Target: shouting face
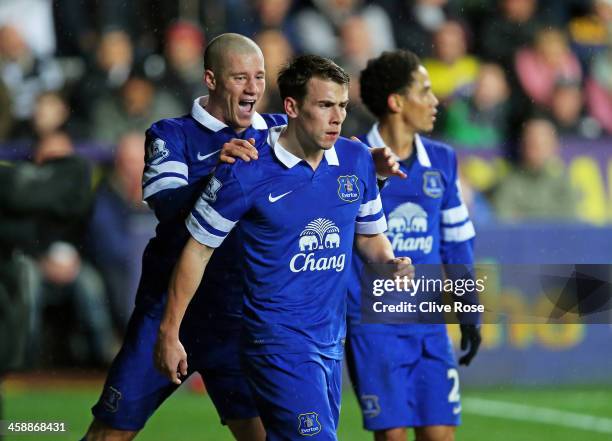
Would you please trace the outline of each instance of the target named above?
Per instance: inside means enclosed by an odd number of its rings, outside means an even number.
[[[216,74],[208,69],[205,74],[205,80],[210,92],[210,97],[208,109],[211,114],[238,132],[243,131],[251,125],[256,103],[262,96],[265,90],[265,74],[263,57],[259,51],[250,51],[246,53],[230,52],[225,55],[222,65]]]

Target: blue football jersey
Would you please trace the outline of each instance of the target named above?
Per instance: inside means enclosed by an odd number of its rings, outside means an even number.
[[[285,115],[254,115],[252,126],[239,134],[207,112],[204,108],[207,97],[195,99],[190,115],[162,120],[152,125],[146,134],[145,170],[143,176],[143,196],[146,201],[153,202],[166,190],[182,189],[179,201],[178,193],[172,193],[176,200],[164,200],[164,204],[172,204],[171,215],[159,220],[155,235],[146,247],[143,257],[143,269],[136,303],[148,302],[157,303],[165,301],[167,288],[172,270],[189,236],[184,221],[207,182],[205,177],[212,173],[218,162],[219,153],[224,143],[233,138],[254,138],[260,143],[266,138],[269,127],[287,123]],[[217,320],[235,323],[237,327],[241,316],[243,287],[240,264],[233,258],[239,254],[240,241],[236,233],[222,248],[210,264],[190,309],[201,324],[215,326]]]
[[[407,178],[390,177],[380,192],[384,211],[388,225],[387,235],[392,245],[396,256],[406,256],[411,258],[413,264],[473,264],[473,242],[475,235],[474,227],[469,218],[468,211],[461,197],[457,171],[457,160],[454,151],[445,144],[416,135],[414,141],[415,151],[407,161],[400,162],[400,168],[406,174]],[[359,323],[360,313],[360,276],[364,263],[355,254],[349,290],[349,318],[352,323]],[[376,123],[367,135],[362,137],[363,142],[370,146],[380,147],[385,145]],[[378,330],[394,332],[400,330],[403,326],[394,325],[381,327],[367,326],[370,331]]]
[[[259,160],[248,162],[238,161],[234,166],[220,165],[185,223],[195,240],[211,247],[218,247],[239,220],[243,243],[246,278],[243,330],[243,346],[247,354],[299,353],[310,352],[337,359],[342,358],[342,341],[345,335],[346,287],[355,233],[376,234],[387,230],[377,186],[374,165],[368,150],[362,144],[342,138],[328,151],[315,171],[306,163],[284,149],[278,141],[284,127],[270,129],[268,138],[259,150]]]

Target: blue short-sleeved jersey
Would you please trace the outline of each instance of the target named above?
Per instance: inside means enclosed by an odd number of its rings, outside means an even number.
[[[474,226],[470,220],[467,209],[461,197],[457,171],[457,160],[454,151],[447,145],[416,135],[415,136],[415,154],[407,161],[400,162],[400,169],[409,176],[405,179],[390,177],[381,191],[381,197],[384,211],[388,224],[387,235],[392,245],[396,256],[409,256],[414,264],[460,264],[471,265],[473,261],[473,240],[475,236]],[[359,275],[362,271],[363,263],[355,254],[349,290],[349,321],[358,325],[360,316],[360,290]],[[444,325],[410,326],[393,325],[391,326],[367,326],[368,333],[377,330],[384,332],[419,331],[445,330]],[[374,124],[370,132],[361,139],[369,146],[384,146],[384,142],[378,131],[378,124]]]
[[[325,155],[315,172],[307,163],[284,149],[278,141],[284,127],[270,129],[267,141],[259,148],[259,159],[248,163],[239,161],[232,166],[220,165],[185,223],[195,240],[212,247],[218,247],[239,220],[243,240],[246,274],[246,290],[243,325],[243,346],[246,354],[301,353],[310,352],[337,359],[342,358],[342,341],[345,335],[346,286],[355,233],[372,234],[384,232],[386,227],[376,181],[373,161],[367,149],[360,144],[341,137]]]
[[[146,163],[143,178],[143,195],[145,200],[154,203],[156,198],[166,190],[174,190],[183,187],[179,200],[167,201],[163,203],[177,203],[176,212],[167,218],[161,219],[156,229],[156,233],[147,246],[143,256],[143,270],[137,297],[138,304],[165,302],[167,288],[172,270],[189,236],[184,220],[201,192],[206,176],[210,174],[218,163],[218,157],[223,144],[233,138],[253,138],[260,143],[266,138],[269,127],[287,123],[285,115],[265,115],[255,114],[252,125],[240,134],[212,116],[204,108],[207,98],[203,97],[195,100],[190,114],[177,118],[165,119],[153,124],[146,134]],[[241,316],[243,288],[240,263],[233,258],[239,254],[239,239],[235,233],[210,263],[198,292],[206,293],[194,298],[187,318],[197,318],[199,324],[215,326],[220,321],[227,325],[234,323],[237,327]]]

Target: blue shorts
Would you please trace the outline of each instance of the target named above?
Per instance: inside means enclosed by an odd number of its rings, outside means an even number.
[[[417,427],[437,425],[459,425],[461,412],[458,371],[451,343],[446,332],[405,335],[360,332],[347,335],[346,354],[350,377],[362,409],[363,425],[365,429],[375,431],[401,427]]]
[[[161,319],[161,309],[153,307],[137,307],[131,317],[122,348],[111,365],[101,397],[91,411],[95,418],[117,430],[137,431],[143,428],[148,419],[167,397],[175,391],[177,386],[156,370],[153,363],[153,352]],[[246,419],[258,416],[248,383],[240,367],[239,348],[239,331],[213,330],[182,325],[180,337],[188,355],[189,374],[197,371],[202,375],[208,392],[222,420]]]
[[[317,354],[306,353],[302,354],[243,355],[244,369],[249,379],[266,432],[268,441],[287,440],[302,440],[306,437],[318,440],[337,441],[336,433],[339,417],[341,393],[342,361],[323,357]]]

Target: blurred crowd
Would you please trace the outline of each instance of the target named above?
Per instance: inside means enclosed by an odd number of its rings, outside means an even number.
[[[109,361],[118,336],[124,331],[140,269],[134,263],[144,247],[143,235],[151,235],[156,220],[141,200],[140,180],[144,163],[144,131],[154,120],[188,113],[195,98],[207,93],[202,83],[203,51],[207,41],[223,32],[237,32],[251,37],[261,46],[266,62],[267,91],[257,110],[278,113],[283,108],[275,81],[279,68],[296,53],[315,53],[333,58],[352,75],[349,115],[342,131],[347,135],[364,134],[375,120],[360,103],[358,77],[368,60],[386,50],[406,47],[419,55],[428,70],[440,105],[434,136],[469,151],[493,151],[509,164],[485,192],[467,178],[462,180],[465,197],[476,224],[500,220],[576,220],[579,195],[568,180],[559,152],[564,138],[603,139],[612,135],[612,0],[180,0],[172,3],[160,0],[4,0],[0,2],[0,158],[25,150],[29,160],[0,167],[0,322],[19,324],[30,337],[20,357],[42,357],[29,363],[45,363],[44,354],[65,354],[63,359],[102,365]],[[72,308],[80,326],[63,319],[66,306]],[[76,146],[96,146],[94,155],[85,147],[85,161]],[[24,306],[6,313],[2,303]],[[52,333],[41,332],[41,323],[51,323]]]

